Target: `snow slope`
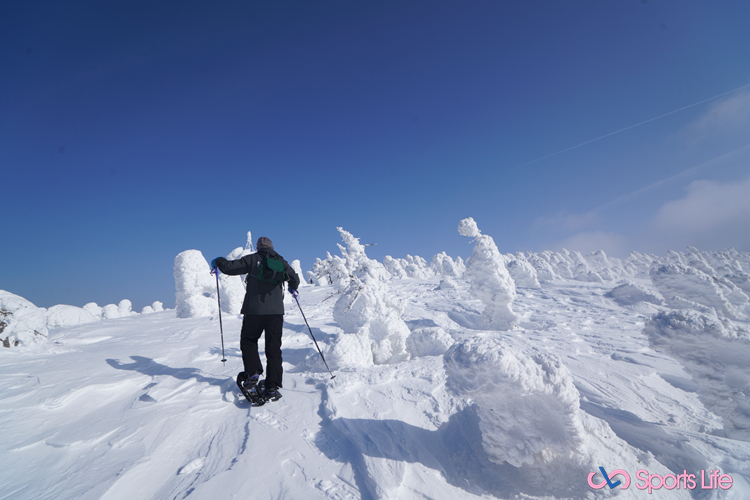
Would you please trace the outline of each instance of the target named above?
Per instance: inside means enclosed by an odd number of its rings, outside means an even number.
[[[705,253],[692,250],[664,258],[636,255],[623,262],[598,254],[547,253],[503,256],[508,266],[518,265],[533,286],[516,286],[513,309],[518,326],[508,331],[480,330],[485,304],[472,293],[470,280],[437,272],[422,259],[407,261],[422,270],[400,279],[380,275],[408,330],[405,355],[383,363],[356,363],[336,370],[332,381],[313,344],[296,304],[287,297],[283,349],[285,374],[282,400],[257,408],[249,407],[232,380],[241,367],[239,344],[240,316],[222,313],[227,364],[223,366],[217,315],[181,318],[172,310],[49,328],[47,344],[0,350],[0,499],[379,499],[602,498],[750,498],[750,336],[742,291],[750,257],[739,252]],[[303,288],[299,299],[319,345],[332,359],[346,332],[332,317],[345,286],[320,279],[320,285]],[[661,476],[697,474],[696,488],[637,489],[637,470]],[[632,481],[628,489],[593,489],[586,480],[592,472],[594,484],[604,482],[598,468],[627,471]],[[731,489],[701,489],[700,472],[718,469],[732,477]]]

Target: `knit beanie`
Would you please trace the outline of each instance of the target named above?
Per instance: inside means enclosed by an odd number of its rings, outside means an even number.
[[[258,250],[272,250],[274,249],[272,241],[269,238],[265,237],[260,237],[257,242],[256,246]]]

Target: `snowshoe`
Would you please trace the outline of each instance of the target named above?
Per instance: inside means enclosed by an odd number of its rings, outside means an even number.
[[[240,372],[237,377],[236,381],[239,388],[248,401],[254,406],[262,406],[266,401],[262,395],[262,391],[259,391],[258,384],[258,374],[248,378],[244,372]]]

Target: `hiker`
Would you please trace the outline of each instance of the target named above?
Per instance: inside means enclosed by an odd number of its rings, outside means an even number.
[[[267,400],[277,400],[280,396],[277,388],[282,387],[282,359],[281,350],[284,308],[283,303],[283,284],[287,281],[290,293],[296,297],[300,279],[290,265],[274,249],[272,241],[266,237],[260,237],[256,243],[257,252],[232,261],[219,257],[211,261],[211,268],[217,267],[220,272],[229,275],[239,275],[246,274],[246,292],[241,312],[244,316],[241,331],[241,348],[244,367],[244,372],[238,376],[238,383],[244,378],[243,386],[249,391],[257,386],[263,368],[258,351],[258,340],[265,330],[266,376],[262,397]]]

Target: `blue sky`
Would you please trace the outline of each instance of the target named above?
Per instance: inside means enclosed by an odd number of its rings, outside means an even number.
[[[0,168],[2,172],[0,286],[41,306],[132,301],[136,310],[156,300],[174,305],[173,259],[181,250],[200,249],[209,260],[244,244],[246,232],[270,237],[287,260],[300,259],[305,271],[327,251],[337,252],[338,225],[371,244],[371,257],[419,255],[429,259],[440,251],[467,258],[472,250],[455,230],[460,219],[471,215],[503,252],[568,248],[587,252],[599,248],[622,258],[631,250],[658,253],[691,245],[704,249],[750,250],[750,34],[750,2],[665,1],[394,1],[46,2],[5,3],[0,11]]]

